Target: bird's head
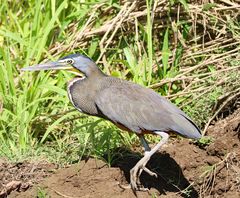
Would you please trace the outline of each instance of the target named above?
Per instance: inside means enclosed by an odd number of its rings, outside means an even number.
[[[93,60],[86,56],[79,54],[72,54],[57,60],[59,61],[49,62],[45,63],[31,66],[30,67],[26,67],[21,69],[23,71],[31,71],[50,70],[62,70],[64,69],[74,73],[78,75],[83,74],[86,76],[88,76],[95,71],[100,71]]]

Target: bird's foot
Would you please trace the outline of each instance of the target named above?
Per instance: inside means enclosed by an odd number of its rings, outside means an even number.
[[[132,189],[132,185],[131,184],[127,185],[119,184],[119,187],[125,190]],[[140,186],[139,187],[138,185],[136,190],[141,191],[150,191],[148,190],[150,189],[146,188]]]
[[[142,158],[135,166],[135,167],[130,170],[130,184],[133,191],[140,190],[140,192],[142,188],[139,187],[140,180],[140,176],[142,172],[143,171],[144,171],[150,175],[156,177],[157,179],[157,174],[153,172],[147,168],[145,166],[148,160],[142,160],[145,158]]]
[[[143,170],[151,176],[153,176],[157,178],[158,176],[158,175],[144,166],[145,167],[142,167],[139,171],[139,173],[138,178],[139,178]]]

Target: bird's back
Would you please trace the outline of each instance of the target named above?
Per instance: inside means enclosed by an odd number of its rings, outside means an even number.
[[[183,136],[190,138],[201,138],[200,130],[186,114],[166,99],[158,94],[152,90],[131,82],[116,78],[108,76],[106,76],[102,82],[101,87],[97,93],[95,99],[95,104],[98,110],[99,116],[107,119],[118,125],[120,125],[134,132],[139,133],[157,131],[174,132]]]

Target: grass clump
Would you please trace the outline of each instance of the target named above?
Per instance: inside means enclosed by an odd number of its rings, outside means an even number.
[[[123,145],[129,146],[137,141],[135,137],[126,133],[120,134],[117,128],[101,119],[86,117],[73,109],[67,97],[66,90],[66,82],[72,78],[71,74],[61,71],[56,74],[50,72],[28,73],[22,73],[18,70],[23,67],[51,59],[56,59],[67,54],[78,52],[86,54],[93,58],[106,73],[133,81],[152,88],[170,99],[176,104],[188,112],[203,127],[214,114],[211,110],[220,96],[226,92],[234,94],[231,88],[238,89],[237,81],[239,64],[239,23],[234,15],[224,15],[223,13],[236,8],[220,9],[223,4],[203,5],[197,2],[177,1],[134,1],[130,2],[100,1],[89,1],[81,3],[77,1],[58,1],[43,0],[38,2],[30,1],[15,2],[3,1],[0,10],[2,14],[0,20],[0,123],[0,156],[7,156],[12,159],[18,160],[27,156],[46,156],[51,160],[61,163],[71,163],[75,162],[85,155],[102,156],[109,152],[108,160],[111,161],[110,149]]]

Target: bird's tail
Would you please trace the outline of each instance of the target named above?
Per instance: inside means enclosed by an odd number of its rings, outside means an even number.
[[[172,126],[172,128],[170,128],[180,135],[185,137],[187,138],[196,139],[200,139],[202,136],[200,129],[197,126],[192,120],[184,115],[183,115],[179,114],[181,115],[175,117],[174,120],[177,125]]]

